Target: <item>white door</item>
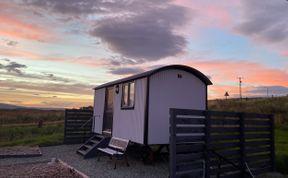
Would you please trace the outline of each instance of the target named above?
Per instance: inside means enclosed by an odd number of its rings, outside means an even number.
[[[105,104],[105,88],[100,89],[96,90],[95,89],[94,100],[94,113],[93,115],[94,119],[94,132],[97,133],[102,134],[103,119]]]

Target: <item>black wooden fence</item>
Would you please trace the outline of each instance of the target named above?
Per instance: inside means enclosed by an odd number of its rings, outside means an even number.
[[[64,143],[68,144],[77,143],[82,143],[86,141],[87,139],[91,137],[92,133],[92,126],[93,118],[92,120],[93,115],[93,111],[91,110],[86,110],[70,109],[66,109],[65,112],[65,118],[64,137]]]
[[[219,177],[223,178],[251,177],[260,175],[260,174],[274,170],[275,149],[274,148],[274,122],[273,115],[256,114],[208,111],[196,110],[172,109],[170,111],[170,177]]]

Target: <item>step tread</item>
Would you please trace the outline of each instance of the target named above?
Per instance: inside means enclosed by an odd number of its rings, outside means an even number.
[[[99,143],[101,140],[94,140],[92,139],[89,141],[95,144]]]
[[[93,148],[95,146],[93,145],[88,145],[87,144],[83,145],[83,146],[89,149]]]
[[[77,150],[77,153],[82,154],[80,155],[85,155],[87,152],[88,151],[80,150],[81,149]]]

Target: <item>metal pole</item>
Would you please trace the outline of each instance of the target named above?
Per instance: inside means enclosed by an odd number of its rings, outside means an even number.
[[[242,77],[238,77],[239,81],[239,91],[240,99],[242,102]]]

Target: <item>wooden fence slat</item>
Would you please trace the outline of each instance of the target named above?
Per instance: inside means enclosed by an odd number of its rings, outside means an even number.
[[[228,125],[226,126],[231,125],[237,125],[239,124],[239,120],[233,119],[211,119],[211,124],[213,128],[213,125]]]
[[[272,130],[268,127],[252,127],[246,126],[245,128],[245,132],[269,132]]]
[[[246,139],[270,139],[270,134],[265,133],[257,134],[252,133],[254,134],[246,133],[245,138]]]
[[[179,133],[204,133],[205,129],[206,128],[200,127],[178,127],[177,125],[176,130],[176,132]]]
[[[240,158],[238,154],[238,158],[237,156],[230,158],[229,157],[229,161],[233,162],[235,165],[239,166],[240,162]],[[215,157],[210,157],[212,158],[210,164],[211,162],[211,167],[217,167],[217,166],[219,162],[219,160],[215,158],[219,158],[217,157],[213,156]],[[224,162],[223,165],[231,165],[231,164]]]
[[[239,113],[235,112],[230,112],[216,111],[209,111],[210,115],[214,117],[217,116],[224,117],[222,116],[229,117],[239,117]]]
[[[196,178],[201,177],[203,177],[203,171],[201,170],[188,170],[190,171],[176,172],[176,173],[175,177],[178,178],[187,178],[192,177],[190,178],[196,177],[194,178],[198,177]]]
[[[271,159],[271,156],[268,152],[267,154],[257,155],[251,155],[247,154],[246,160],[247,162],[251,162],[261,160],[267,160]]]
[[[245,116],[246,120],[253,119],[268,119],[267,115],[268,116],[269,115],[265,114],[253,113],[245,113]]]
[[[261,168],[266,167],[266,166],[271,164],[271,160],[261,160],[259,161],[253,162],[249,162],[248,164],[250,168],[255,168],[253,169],[257,168]]]
[[[176,141],[177,145],[179,143],[184,143],[195,142],[199,142],[204,141],[204,136],[176,136]]]
[[[269,120],[247,120],[246,119],[245,124],[249,125],[253,126],[251,125],[260,126],[269,126],[271,124]]]
[[[210,144],[210,149],[216,150],[220,149],[235,148],[235,147],[239,148],[240,144],[240,142],[215,142]]]
[[[262,146],[270,145],[271,141],[269,140],[253,140],[251,141],[246,141],[245,145],[247,146],[245,147],[253,147],[261,145]]]
[[[228,174],[224,175],[226,174],[222,175],[221,174],[221,178],[242,178],[242,175],[240,171],[235,171],[235,172]]]
[[[204,116],[204,111],[202,110],[196,110],[182,109],[178,109],[172,108],[169,110],[173,110],[173,115],[177,116],[178,115],[187,115],[200,116]]]
[[[218,150],[217,152],[222,156],[228,158],[229,156],[234,157],[232,156],[239,155],[240,154],[240,150]]]
[[[264,173],[271,172],[272,171],[272,167],[271,166],[267,166],[267,167],[255,169],[252,169],[252,171],[255,175],[259,175]]]
[[[188,153],[184,154],[180,153],[181,154],[177,154],[176,161],[177,163],[186,162],[190,162],[188,161],[192,162],[197,160],[204,159],[204,155],[203,152],[200,152],[196,153]]]
[[[269,152],[271,151],[271,148],[269,147],[256,147],[252,148],[246,148],[245,151],[247,154],[252,154],[256,153]]]
[[[239,132],[239,127],[213,127],[210,129],[212,133],[218,133],[233,132]]]
[[[181,118],[177,118],[176,120],[175,118],[175,123],[178,124],[196,124],[194,125],[198,124],[196,125],[201,125],[205,124],[205,119],[195,119]]]
[[[228,173],[237,171],[238,169],[234,167],[231,165],[226,165],[224,168],[223,164],[221,168],[219,171],[217,167],[215,167],[215,168],[210,170],[211,174],[211,175],[215,175],[219,172],[217,171],[225,172],[225,174],[229,174]]]
[[[176,148],[176,153],[180,153],[195,152],[199,152],[203,150],[205,146],[204,144],[184,144],[180,145],[178,144]]]
[[[240,136],[239,134],[223,134],[219,135],[211,135],[211,139],[212,141],[216,141],[231,140],[237,140],[241,137]]]
[[[193,162],[190,162],[182,164],[178,164],[176,167],[176,171],[179,172],[185,171],[193,169],[202,169],[203,167],[203,161],[197,161]]]

